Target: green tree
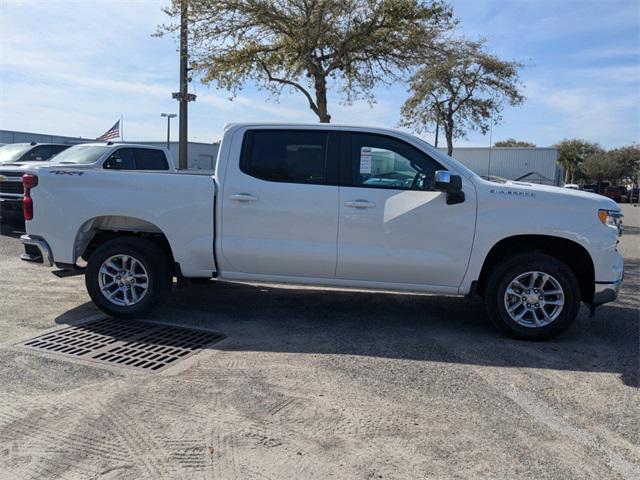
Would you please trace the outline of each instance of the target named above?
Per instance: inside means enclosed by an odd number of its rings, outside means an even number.
[[[565,178],[564,183],[574,183],[574,174],[581,164],[589,157],[597,153],[603,153],[602,148],[596,143],[591,143],[581,139],[565,139],[555,145],[559,152],[558,163],[565,169]]]
[[[639,183],[640,173],[640,145],[634,143],[634,144],[609,151],[608,153],[616,164],[618,169],[618,178],[619,180],[637,185]]]
[[[577,171],[575,172],[575,176],[594,183],[601,184],[605,181],[615,181],[619,175],[619,169],[613,157],[606,152],[600,151],[590,155],[583,161],[580,164]]]
[[[515,107],[525,100],[520,91],[519,70],[524,65],[518,62],[501,60],[496,56],[486,52],[483,41],[458,40],[448,42],[445,48],[429,52],[425,66],[412,76],[410,83],[410,95],[402,107],[400,125],[422,132],[435,126],[436,138],[439,128],[443,127],[447,143],[448,154],[452,154],[454,138],[463,138],[468,130],[478,130],[484,134],[489,130],[491,118],[495,124],[501,120],[500,113],[505,103]]]
[[[536,144],[525,141],[520,141],[513,138],[508,138],[508,139],[500,141],[495,142],[494,145],[496,147],[536,147]]]
[[[189,2],[190,64],[206,83],[212,82],[235,93],[250,80],[277,96],[285,86],[301,93],[321,122],[329,122],[328,89],[333,88],[339,91],[345,104],[361,97],[374,103],[373,89],[378,83],[396,81],[421,61],[421,54],[435,48],[444,33],[455,25],[451,8],[442,0],[182,0]],[[164,10],[176,23],[159,27],[158,36],[178,29],[181,0],[172,0],[171,6]]]

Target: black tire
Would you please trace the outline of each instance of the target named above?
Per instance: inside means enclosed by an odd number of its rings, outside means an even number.
[[[122,237],[107,241],[95,249],[90,255],[85,273],[85,282],[88,293],[95,305],[110,316],[122,318],[133,318],[143,316],[162,304],[167,298],[171,290],[173,277],[170,260],[164,251],[155,244],[145,239],[134,237]],[[115,255],[127,255],[137,260],[144,268],[148,277],[148,287],[145,294],[139,302],[132,305],[117,305],[106,298],[99,289],[99,271],[104,261]]]
[[[494,325],[503,332],[512,337],[525,340],[544,340],[552,338],[567,330],[578,315],[581,299],[580,286],[574,273],[566,264],[554,257],[540,253],[527,253],[510,256],[495,266],[489,277],[485,291],[485,303],[488,315]],[[535,271],[551,275],[560,285],[564,294],[564,304],[557,318],[546,325],[538,327],[521,325],[510,316],[505,305],[505,293],[511,282],[523,273]]]

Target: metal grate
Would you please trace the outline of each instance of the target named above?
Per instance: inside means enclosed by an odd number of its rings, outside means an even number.
[[[131,367],[147,370],[157,371],[193,354],[205,347],[224,338],[221,333],[158,324],[144,321],[124,321],[113,319],[106,319],[66,328],[28,340],[19,344],[29,348],[68,355],[107,364]]]

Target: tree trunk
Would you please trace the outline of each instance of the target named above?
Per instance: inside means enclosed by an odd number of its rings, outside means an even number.
[[[453,147],[453,131],[454,127],[452,119],[448,119],[446,123],[444,124],[446,140],[447,142],[447,154],[452,157]]]
[[[572,183],[571,180],[573,175],[572,174],[572,170],[570,165],[567,165],[565,168],[565,179],[564,183],[567,184]]]
[[[317,114],[319,118],[320,123],[330,123],[331,117],[328,112],[327,107],[327,97],[326,78],[321,75],[315,75],[315,86]]]
[[[438,145],[439,135],[439,130],[440,122],[438,117],[436,124],[435,137],[435,143],[434,145],[437,149]]]

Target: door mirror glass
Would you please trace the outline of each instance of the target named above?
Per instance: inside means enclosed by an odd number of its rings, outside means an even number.
[[[458,191],[462,190],[462,184],[461,177],[448,171],[440,170],[435,172],[435,189],[440,191],[449,192],[454,191]]]
[[[447,204],[455,204],[464,202],[465,196],[462,190],[462,180],[460,175],[454,174],[448,171],[439,170],[435,172],[434,182],[435,186],[435,190],[441,191],[447,193]]]

